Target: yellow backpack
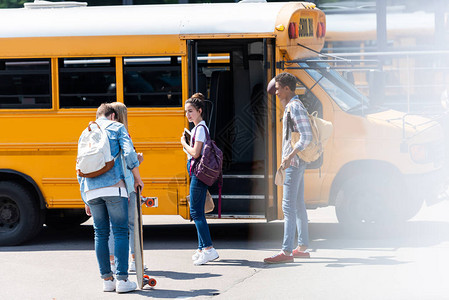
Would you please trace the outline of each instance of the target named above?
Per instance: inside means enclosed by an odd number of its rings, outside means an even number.
[[[309,121],[311,127],[312,133],[312,140],[304,150],[297,153],[298,156],[304,161],[309,163],[314,161],[318,159],[322,154],[325,146],[332,133],[333,127],[332,123],[328,121],[322,119],[318,117],[317,111],[315,111],[311,114],[308,113]],[[291,145],[294,149],[294,145],[299,141],[300,137],[300,132],[291,132]],[[287,111],[288,113],[288,117],[290,117],[290,106]],[[288,127],[287,131],[291,129]]]

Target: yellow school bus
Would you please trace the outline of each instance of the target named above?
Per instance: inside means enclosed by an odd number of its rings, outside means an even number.
[[[179,143],[183,128],[189,126],[184,114],[183,102],[194,92],[202,92],[209,100],[207,121],[212,136],[224,154],[224,184],[221,211],[223,217],[278,219],[282,217],[282,189],[275,186],[273,176],[281,158],[282,126],[282,108],[277,98],[266,93],[267,82],[277,74],[287,71],[298,77],[298,93],[310,111],[315,111],[334,124],[334,133],[327,145],[323,156],[306,170],[306,201],[309,208],[336,205],[339,219],[344,222],[373,222],[394,217],[408,218],[418,210],[423,198],[419,193],[439,169],[441,128],[425,119],[391,111],[370,111],[367,99],[316,56],[325,41],[326,17],[313,3],[301,2],[277,3],[256,2],[227,4],[206,4],[88,7],[71,3],[59,3],[57,8],[41,8],[39,3],[32,3],[21,9],[0,10],[0,24],[13,24],[22,19],[21,26],[0,26],[0,125],[4,132],[0,136],[0,244],[11,245],[23,242],[34,236],[43,225],[66,227],[79,224],[86,220],[75,174],[75,164],[78,136],[95,116],[96,108],[103,102],[118,101],[127,104],[130,134],[138,152],[143,152],[145,159],[140,169],[145,186],[144,195],[158,197],[158,208],[142,208],[145,214],[190,216],[187,201],[189,186],[186,157]],[[215,186],[210,190],[217,202]],[[210,216],[218,215],[217,207]]]
[[[327,22],[326,41],[322,52],[331,54],[352,61],[350,65],[340,65],[345,73],[348,69],[352,69],[350,73],[356,87],[371,99],[380,98],[377,102],[406,111],[441,111],[440,99],[441,93],[447,88],[449,81],[449,67],[447,57],[449,53],[445,44],[449,36],[447,18],[437,27],[435,13],[422,11],[411,12],[401,11],[388,12],[386,19],[386,47],[379,51],[377,36],[376,14],[372,12],[367,12],[361,9],[355,13],[348,14],[335,12],[327,15]]]

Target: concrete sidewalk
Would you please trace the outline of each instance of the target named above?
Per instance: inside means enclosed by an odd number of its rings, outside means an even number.
[[[202,266],[193,266],[191,258],[196,245],[196,233],[193,223],[177,217],[144,216],[144,225],[144,258],[149,269],[148,274],[156,278],[159,284],[153,289],[145,289],[126,294],[102,293],[102,282],[99,277],[94,248],[92,226],[84,225],[75,230],[64,232],[47,229],[36,239],[27,245],[0,248],[0,299],[10,300],[27,299],[69,300],[88,299],[140,299],[146,297],[157,299],[193,298],[198,299],[345,299],[449,299],[448,271],[449,265],[449,202],[443,202],[431,207],[424,207],[417,217],[403,225],[378,231],[374,230],[363,234],[343,231],[336,221],[333,209],[328,208],[309,211],[312,259],[297,259],[294,263],[283,265],[264,265],[262,259],[280,250],[284,223],[278,222],[267,224],[262,221],[238,222],[226,220],[209,220],[212,237],[220,256],[218,261]],[[135,281],[135,275],[131,274],[130,279]]]

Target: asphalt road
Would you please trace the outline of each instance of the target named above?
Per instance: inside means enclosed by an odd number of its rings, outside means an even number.
[[[449,299],[449,202],[445,201],[430,207],[424,207],[416,217],[407,223],[390,227],[385,226],[345,229],[336,222],[333,208],[326,208],[309,211],[311,248],[311,259],[296,259],[294,263],[283,265],[264,265],[263,258],[279,252],[283,230],[282,222],[266,223],[262,221],[242,221],[211,220],[210,225],[213,242],[220,255],[220,259],[205,266],[193,266],[191,258],[196,245],[196,232],[193,224],[178,217],[144,216],[144,259],[149,268],[147,274],[157,279],[158,283],[154,289],[145,289],[126,294],[103,293],[94,252],[93,230],[89,222],[71,231],[59,231],[47,228],[35,239],[26,245],[0,248],[0,299],[137,299],[147,298],[162,299],[209,299],[407,299]],[[135,274],[131,274],[130,278],[135,281]]]

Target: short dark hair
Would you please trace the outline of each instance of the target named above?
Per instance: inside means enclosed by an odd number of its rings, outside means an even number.
[[[295,92],[296,88],[297,78],[293,75],[289,73],[285,72],[280,74],[279,74],[275,77],[275,81],[279,83],[282,87],[286,87],[285,86],[289,87],[292,92]]]
[[[98,108],[96,113],[96,117],[98,118],[102,116],[109,117],[110,115],[114,113],[116,116],[118,115],[116,111],[110,103],[102,103]]]

